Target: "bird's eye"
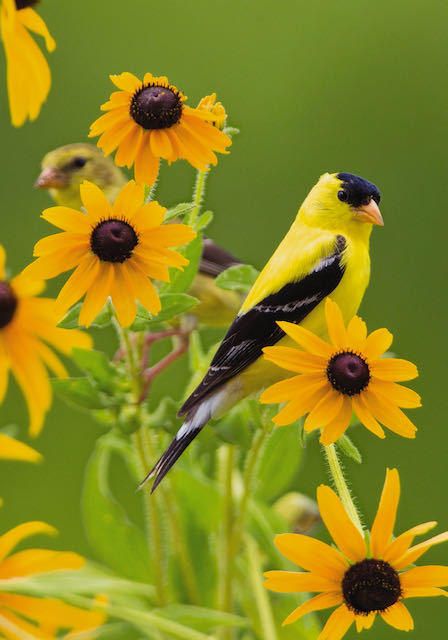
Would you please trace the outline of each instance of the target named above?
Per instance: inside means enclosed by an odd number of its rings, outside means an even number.
[[[342,202],[347,202],[348,198],[348,195],[346,191],[344,190],[339,190],[337,195],[339,200]]]
[[[380,203],[381,197],[379,193],[377,193],[372,196],[372,199],[378,204]]]
[[[74,168],[83,168],[86,164],[88,159],[80,156],[78,156],[74,158],[71,163]]]

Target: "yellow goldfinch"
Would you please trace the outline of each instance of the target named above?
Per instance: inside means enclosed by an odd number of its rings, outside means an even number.
[[[278,321],[293,322],[317,334],[325,335],[324,299],[330,295],[338,303],[347,322],[357,312],[369,281],[370,273],[369,241],[373,225],[384,225],[379,208],[380,192],[375,185],[360,177],[348,173],[326,174],[320,178],[303,203],[289,231],[258,277],[217,351],[203,380],[182,406],[179,415],[185,416],[185,421],[166,451],[145,479],[155,477],[153,491],[182,453],[211,418],[220,416],[241,399],[278,380],[293,374],[277,367],[262,357],[262,348],[276,344],[290,346],[290,340],[278,325]]]
[[[74,143],[57,148],[46,154],[42,161],[42,170],[34,186],[48,190],[57,204],[79,210],[82,206],[79,190],[82,182],[88,180],[101,188],[109,200],[113,202],[118,193],[127,181],[125,174],[116,166],[110,157],[104,157],[103,152],[93,145],[82,143]],[[207,237],[203,245],[203,252],[199,271],[189,291],[192,296],[198,298],[199,303],[190,314],[201,324],[212,327],[227,327],[239,310],[243,297],[237,292],[219,288],[214,282],[214,278],[227,268],[240,263],[238,259]]]

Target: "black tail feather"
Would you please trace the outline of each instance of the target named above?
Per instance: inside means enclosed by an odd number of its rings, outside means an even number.
[[[200,432],[202,428],[197,428],[189,430],[182,436],[179,439],[175,437],[153,468],[146,476],[140,484],[139,489],[150,479],[156,477],[150,492],[153,493],[162,480],[185,450]]]

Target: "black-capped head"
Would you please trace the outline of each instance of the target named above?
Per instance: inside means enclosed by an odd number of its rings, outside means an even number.
[[[338,192],[338,199],[343,202],[345,202],[354,208],[358,208],[364,205],[368,205],[373,200],[378,205],[381,199],[381,195],[379,190],[376,185],[361,177],[350,173],[341,172],[336,176],[341,182],[341,188]]]

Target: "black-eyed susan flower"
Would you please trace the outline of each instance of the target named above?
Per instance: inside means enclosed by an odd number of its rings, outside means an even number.
[[[169,266],[181,269],[189,263],[181,254],[171,249],[189,242],[196,235],[191,227],[181,224],[162,224],[167,210],[154,201],[145,204],[143,185],[132,181],[125,185],[112,206],[98,186],[86,181],[80,186],[80,194],[86,213],[60,206],[47,209],[42,214],[43,218],[64,231],[44,238],[35,245],[34,255],[39,257],[24,272],[36,278],[50,278],[76,268],[59,293],[57,300],[59,312],[62,316],[72,305],[85,296],[79,319],[81,325],[89,326],[98,314],[110,295],[121,326],[129,326],[135,318],[137,300],[155,316],[160,311],[161,305],[158,293],[150,278],[169,282]]]
[[[0,536],[0,631],[4,638],[22,640],[30,638],[50,640],[59,637],[58,631],[70,631],[74,634],[92,631],[104,623],[106,615],[100,610],[87,610],[72,606],[54,598],[28,596],[2,591],[1,582],[13,579],[23,579],[57,571],[73,571],[81,569],[85,563],[85,559],[75,553],[45,549],[27,549],[12,553],[17,545],[29,537],[35,535],[54,535],[57,530],[43,522],[34,521],[21,524]]]
[[[277,426],[289,424],[308,413],[304,426],[306,432],[322,428],[321,443],[328,445],[336,441],[349,426],[353,412],[365,427],[380,438],[386,437],[381,424],[403,437],[415,438],[416,428],[400,408],[415,408],[421,406],[420,397],[415,391],[396,383],[416,378],[418,374],[416,366],[406,360],[380,357],[391,347],[393,336],[386,328],[379,329],[368,335],[366,325],[359,316],[353,317],[346,328],[338,305],[327,298],[325,308],[329,340],[326,342],[305,328],[286,322],[278,323],[284,332],[305,351],[289,347],[268,347],[263,350],[265,358],[279,366],[298,375],[274,384],[265,390],[260,399],[263,403],[287,402],[286,406],[273,418]]]
[[[37,118],[50,90],[51,84],[51,73],[46,59],[31,35],[33,33],[43,37],[48,51],[52,52],[56,46],[55,42],[43,20],[32,7],[37,4],[37,0],[2,0],[0,18],[1,37],[4,45],[7,67],[7,84],[12,125],[21,127],[27,119],[33,120]]]
[[[142,81],[132,74],[127,72],[109,77],[119,90],[111,94],[109,101],[102,105],[101,109],[107,112],[92,124],[89,137],[100,136],[97,144],[107,156],[116,149],[115,163],[119,166],[135,167],[135,180],[152,186],[158,175],[160,159],[164,158],[170,163],[179,159],[184,159],[198,169],[205,170],[208,165],[217,163],[215,152],[225,153],[231,142],[230,138],[211,124],[218,118],[207,109],[189,107],[185,104],[186,98],[165,76],[156,77],[147,72]]]
[[[197,108],[208,112],[212,114],[216,118],[213,124],[220,129],[224,128],[227,118],[227,114],[225,108],[221,102],[217,101],[217,96],[215,92],[202,98],[199,102]]]
[[[282,554],[306,572],[278,571],[267,571],[265,586],[274,592],[303,593],[309,592],[318,594],[302,604],[285,619],[284,624],[295,622],[307,613],[337,607],[330,617],[317,640],[341,640],[354,622],[358,632],[371,627],[378,615],[391,626],[399,630],[408,631],[414,628],[413,618],[403,602],[406,598],[448,595],[441,587],[448,586],[448,566],[414,566],[415,562],[433,546],[448,540],[448,532],[440,534],[422,543],[413,545],[415,537],[426,533],[438,523],[428,522],[411,528],[394,539],[393,535],[400,493],[399,475],[397,470],[388,470],[379,506],[370,534],[361,534],[349,518],[340,500],[332,489],[323,485],[318,488],[317,497],[322,518],[337,547],[330,546],[311,537],[298,534],[283,534],[276,537],[275,544]]]
[[[62,353],[68,356],[74,347],[89,348],[92,342],[88,335],[76,330],[72,331],[56,327],[58,319],[54,299],[36,297],[43,290],[43,283],[28,278],[23,272],[10,280],[6,279],[5,264],[6,256],[3,248],[0,244],[0,405],[3,401],[8,387],[9,372],[12,372],[26,399],[30,418],[30,435],[38,435],[43,425],[45,416],[51,406],[52,394],[48,370],[60,377],[65,377],[67,373],[62,363],[50,347],[54,347]]]

